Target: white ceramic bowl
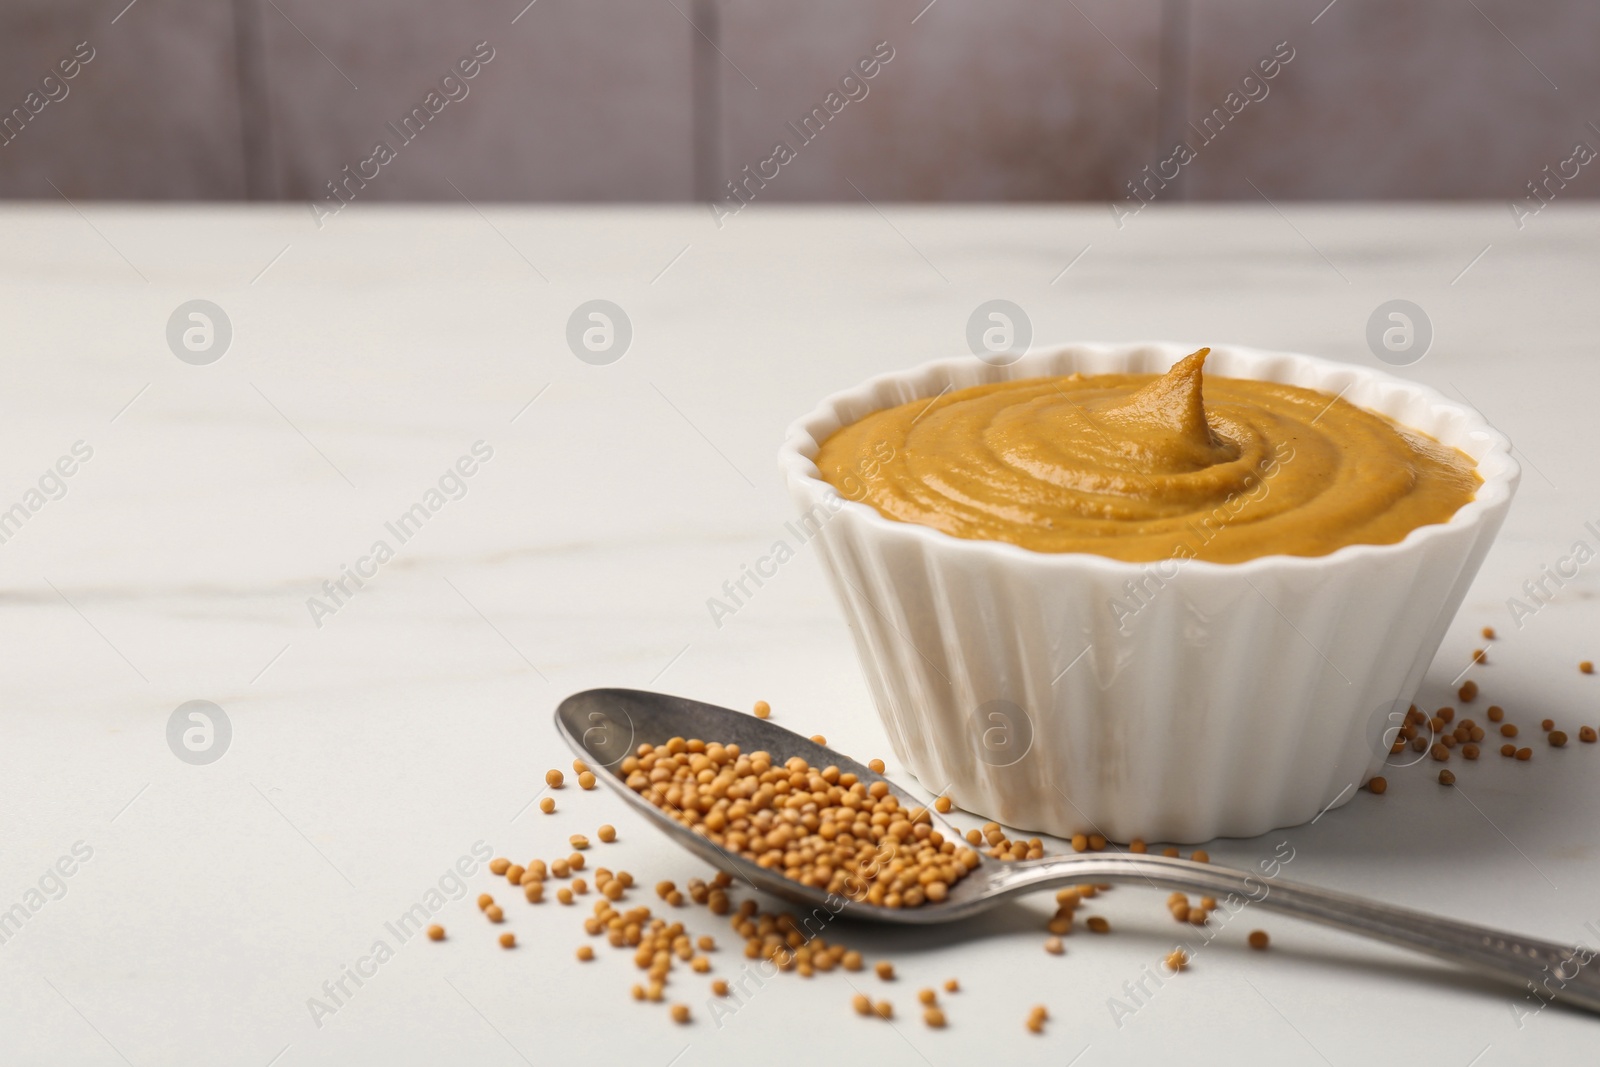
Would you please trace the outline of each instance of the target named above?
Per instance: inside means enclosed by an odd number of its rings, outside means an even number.
[[[868,505],[842,499],[813,464],[821,440],[873,411],[980,383],[1073,373],[1158,373],[1200,346],[1154,343],[1130,345],[1075,344],[1031,353],[1001,368],[975,358],[948,359],[880,377],[830,397],[790,428],[779,460],[850,624],[870,689],[896,756],[931,790],[944,792],[961,808],[1016,828],[1060,835],[1099,832],[1114,840],[1196,842],[1302,823],[1348,798],[1386,759],[1396,715],[1406,709],[1507,512],[1520,473],[1507,440],[1472,410],[1426,388],[1371,369],[1292,354],[1213,345],[1206,374],[1283,382],[1338,396],[1451,444],[1475,460],[1483,483],[1475,498],[1445,523],[1420,527],[1397,544],[1348,546],[1322,557],[1268,556],[1242,562],[1130,563],[1091,554],[1034,552],[1008,543],[955,538],[929,527],[889,520]]]

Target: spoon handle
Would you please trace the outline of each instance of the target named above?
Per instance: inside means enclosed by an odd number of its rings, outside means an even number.
[[[1600,1013],[1600,969],[1595,949],[1557,944],[1288,881],[1262,873],[1245,872],[1177,858],[1121,853],[1096,853],[1004,863],[990,884],[1002,894],[1084,882],[1139,884],[1212,896],[1231,913],[1244,906],[1257,906],[1417,951],[1483,972],[1523,988],[1538,1004],[1554,999]],[[1267,861],[1274,874],[1280,868]]]

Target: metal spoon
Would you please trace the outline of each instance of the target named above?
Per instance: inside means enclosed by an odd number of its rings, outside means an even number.
[[[815,767],[835,766],[869,783],[883,780],[904,806],[922,806],[922,802],[863,765],[795,733],[751,715],[679,697],[639,690],[597,689],[575,694],[561,703],[555,714],[557,728],[573,749],[627,802],[696,855],[756,887],[799,905],[862,920],[904,924],[935,924],[971,917],[1021,893],[1084,882],[1144,884],[1234,900],[1352,932],[1460,964],[1527,989],[1541,1000],[1557,999],[1600,1013],[1600,977],[1592,965],[1596,950],[1564,946],[1282,880],[1267,874],[1233,870],[1206,863],[1146,854],[1096,852],[1005,862],[982,857],[979,866],[952,887],[946,900],[911,908],[890,908],[854,901],[805,886],[722,848],[681,823],[626,785],[617,768],[642,743],[661,744],[676,736],[738,744],[745,753],[764,749],[779,763],[797,755]],[[948,838],[960,838],[960,832],[929,809],[934,827]]]

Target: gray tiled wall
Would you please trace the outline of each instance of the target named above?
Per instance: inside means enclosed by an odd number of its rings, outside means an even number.
[[[1130,194],[1130,180],[1158,199],[1513,197],[1582,142],[1600,147],[1600,8],[1582,0],[1523,5],[1507,0],[921,0],[415,0],[6,0],[0,17],[0,196],[151,199],[322,198],[331,180],[359,199],[675,200],[720,198],[737,179],[745,196],[773,200],[1115,200]],[[66,81],[56,67],[84,41],[94,56]],[[1262,80],[1256,65],[1283,42],[1294,56]],[[441,81],[483,41],[474,78]],[[1565,196],[1600,192],[1590,167],[1569,183]],[[419,133],[398,129],[416,107],[428,117]],[[1194,158],[1169,164],[1177,141],[1188,143]],[[857,66],[880,52],[870,79]],[[370,163],[381,141],[393,159]],[[1177,177],[1153,182],[1147,165]]]

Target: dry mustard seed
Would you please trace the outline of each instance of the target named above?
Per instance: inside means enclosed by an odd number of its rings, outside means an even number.
[[[1446,762],[1449,758],[1449,751],[1448,747],[1441,743],[1437,742],[1431,746],[1430,751],[1431,758],[1439,762]]]
[[[498,940],[501,947],[507,949],[515,947],[516,942],[515,933],[507,932],[500,935]]]
[[[771,714],[771,706],[766,700],[757,700],[753,707],[753,712],[756,717],[763,719],[769,718]]]
[[[497,876],[504,875],[507,870],[511,865],[509,860],[503,857],[496,857],[490,861],[489,866],[490,873]]]
[[[1191,855],[1191,859],[1196,862],[1203,863],[1209,863],[1210,858],[1207,850],[1195,850]]]
[[[1473,663],[1478,664],[1487,664],[1487,654],[1485,649],[1473,649],[1472,658]]]
[[[1207,911],[1214,911],[1217,907],[1217,902],[1215,898],[1208,896],[1203,896],[1200,902],[1200,906]]]
[[[1580,742],[1591,743],[1596,742],[1598,736],[1596,731],[1593,727],[1587,726],[1582,726],[1579,730],[1578,735]]]
[[[513,885],[520,885],[523,877],[526,872],[525,868],[516,864],[511,864],[503,873],[509,883]]]
[[[1100,851],[1104,850],[1108,842],[1104,835],[1097,833],[1091,833],[1089,836],[1089,846],[1091,851]]]
[[[887,961],[881,961],[876,964],[874,969],[877,976],[882,980],[889,981],[895,979],[895,974],[893,965]]]
[[[539,805],[541,812],[548,814],[555,812],[555,802],[553,798],[545,797],[540,800]]]
[[[948,980],[944,983],[944,987],[945,992],[953,994],[959,992],[960,989],[959,982],[953,978]]]
[[[572,762],[572,768],[574,773],[580,773],[591,770],[589,765],[581,759],[574,759]]]
[[[1043,947],[1047,953],[1058,955],[1062,955],[1065,951],[1062,939],[1058,936],[1051,936],[1045,940]]]
[[[925,988],[918,991],[918,1001],[924,1005],[934,1005],[937,1001],[936,991],[931,988]]]
[[[1514,757],[1517,748],[1512,744],[1508,743],[1502,745],[1500,749],[1501,755],[1505,757]]]
[[[586,862],[585,857],[580,853],[575,852],[568,857],[566,862],[571,871],[576,871],[584,869]]]
[[[1503,709],[1497,705],[1490,705],[1486,710],[1486,715],[1491,723],[1499,723],[1503,717]]]
[[[878,774],[884,774],[886,767],[885,762],[880,759],[870,759],[867,765],[872,772]]]
[[[589,848],[589,840],[585,835],[575,834],[569,837],[569,844],[574,849],[581,850]]]
[[[593,948],[588,945],[582,945],[576,951],[576,958],[580,961],[586,962],[591,961],[596,957]]]
[[[1070,843],[1073,851],[1081,853],[1088,850],[1089,846],[1089,839],[1086,834],[1078,833],[1071,836]]]
[[[855,1011],[860,1015],[867,1016],[873,1014],[873,1004],[869,997],[863,994],[857,993],[852,999],[852,1004]]]
[[[1462,757],[1468,760],[1476,760],[1480,753],[1479,747],[1475,744],[1467,743],[1462,746]]]
[[[711,988],[714,995],[721,997],[725,997],[729,995],[729,986],[726,980],[722,979],[716,979],[711,984]]]
[[[1464,703],[1470,703],[1478,696],[1478,687],[1475,681],[1469,680],[1462,685],[1458,691],[1458,698]]]
[[[445,939],[445,930],[443,926],[434,923],[427,928],[427,935],[430,940],[439,941]]]
[[[1167,956],[1164,961],[1168,969],[1175,973],[1179,972],[1187,968],[1188,962],[1188,955],[1183,949],[1176,949]]]
[[[1500,726],[1500,734],[1506,738],[1516,737],[1518,733],[1518,727],[1514,724],[1510,723],[1506,723]]]
[[[882,907],[915,907],[945,898],[950,888],[980,863],[977,853],[935,830],[926,808],[903,809],[885,781],[865,782],[833,765],[817,769],[798,756],[778,764],[767,752],[742,753],[737,746],[675,739],[662,746],[642,744],[618,768],[628,787],[715,844],[811,888]]]
[[[571,905],[574,901],[574,896],[573,891],[569,888],[564,887],[557,890],[557,898],[560,903],[564,905]]]
[[[597,784],[597,779],[593,772],[585,771],[578,776],[578,781],[581,789],[586,790],[593,790]]]
[[[494,903],[492,896],[486,893],[482,893],[477,899],[477,904],[480,910],[485,910]]]
[[[547,772],[545,778],[547,785],[551,788],[562,788],[564,777],[561,771],[557,769],[552,769]]]
[[[539,903],[543,902],[544,887],[542,882],[534,882],[527,884],[524,888],[525,899],[530,903]]]
[[[617,837],[617,832],[611,824],[606,824],[599,827],[597,833],[599,840],[603,843],[614,843]]]
[[[841,959],[841,964],[845,970],[854,972],[862,970],[864,966],[864,961],[860,952],[853,950],[849,950],[844,953]]]
[[[1086,921],[1087,928],[1093,933],[1102,934],[1107,933],[1111,930],[1108,920],[1100,916],[1091,916]]]
[[[1568,737],[1565,732],[1558,730],[1554,730],[1549,733],[1547,740],[1552,747],[1562,747],[1567,743]]]
[[[1520,761],[1525,761],[1531,758],[1532,752],[1531,748],[1524,747],[1517,750],[1515,754],[1515,758]]]
[[[498,904],[491,904],[485,909],[485,913],[489,920],[494,923],[499,923],[503,921],[504,917],[503,909]]]
[[[581,878],[572,880],[571,887],[573,892],[580,895],[587,894],[588,890],[587,882]]]
[[[935,810],[942,814],[949,813],[953,807],[952,802],[949,797],[941,795],[935,799],[934,804]]]
[[[1482,628],[1481,634],[1484,639],[1489,640],[1494,640],[1496,636],[1496,633],[1493,627],[1487,626]]]
[[[706,957],[700,956],[696,956],[690,960],[691,969],[697,973],[708,973],[711,968],[711,963]]]
[[[670,1015],[673,1021],[678,1024],[687,1024],[690,1020],[690,1010],[686,1004],[679,1003],[671,1005],[670,1010]]]
[[[877,1002],[873,1009],[879,1017],[887,1020],[893,1017],[893,1004],[885,999]]]
[[[1375,776],[1367,782],[1367,789],[1372,793],[1376,795],[1381,795],[1387,790],[1387,779],[1381,776]]]
[[[1594,666],[1592,662],[1586,660],[1580,662],[1578,666],[1581,673],[1588,674],[1594,674]]]
[[[1257,950],[1264,950],[1268,948],[1270,942],[1269,935],[1264,930],[1252,930],[1248,936],[1248,943],[1250,948]]]
[[[1545,731],[1548,732],[1554,729],[1554,723],[1552,719],[1546,718],[1540,722],[1540,728]]]
[[[1454,785],[1456,778],[1454,774],[1450,770],[1446,769],[1440,771],[1438,778],[1440,784],[1448,786]]]
[[[1162,856],[1169,858],[1176,858],[1180,855],[1179,850],[1175,847],[1168,847],[1163,849]]]
[[[936,1007],[929,1007],[924,1011],[923,1016],[925,1024],[931,1028],[939,1029],[945,1027],[946,1023],[946,1019],[944,1013]]]
[[[701,935],[696,942],[696,947],[703,952],[707,952],[714,951],[716,947],[714,939],[708,935]]]

